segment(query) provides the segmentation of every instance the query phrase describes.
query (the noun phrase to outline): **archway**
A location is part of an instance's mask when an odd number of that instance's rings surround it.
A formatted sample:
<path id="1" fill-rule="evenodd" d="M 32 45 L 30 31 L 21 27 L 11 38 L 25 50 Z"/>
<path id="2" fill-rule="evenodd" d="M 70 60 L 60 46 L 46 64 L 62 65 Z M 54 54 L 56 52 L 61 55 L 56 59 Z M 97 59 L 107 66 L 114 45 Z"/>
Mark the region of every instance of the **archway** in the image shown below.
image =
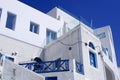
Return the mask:
<path id="1" fill-rule="evenodd" d="M 106 78 L 106 80 L 115 80 L 114 72 L 109 68 L 105 66 Z"/>

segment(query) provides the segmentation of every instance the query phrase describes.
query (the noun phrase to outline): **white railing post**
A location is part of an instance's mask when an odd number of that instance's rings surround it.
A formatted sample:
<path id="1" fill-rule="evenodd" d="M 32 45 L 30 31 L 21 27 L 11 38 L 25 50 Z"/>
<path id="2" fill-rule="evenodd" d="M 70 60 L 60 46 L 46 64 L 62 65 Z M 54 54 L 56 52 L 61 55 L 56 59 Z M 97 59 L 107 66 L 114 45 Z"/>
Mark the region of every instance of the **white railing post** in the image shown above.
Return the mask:
<path id="1" fill-rule="evenodd" d="M 75 59 L 70 59 L 69 62 L 69 71 L 73 72 L 77 72 L 76 71 Z"/>

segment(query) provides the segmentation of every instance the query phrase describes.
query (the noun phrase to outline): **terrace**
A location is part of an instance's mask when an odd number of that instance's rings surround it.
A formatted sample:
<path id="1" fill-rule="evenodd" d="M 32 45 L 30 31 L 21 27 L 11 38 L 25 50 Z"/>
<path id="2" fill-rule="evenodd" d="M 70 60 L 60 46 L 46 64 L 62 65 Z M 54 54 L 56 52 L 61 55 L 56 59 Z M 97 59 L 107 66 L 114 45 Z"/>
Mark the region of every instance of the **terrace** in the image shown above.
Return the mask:
<path id="1" fill-rule="evenodd" d="M 37 73 L 44 73 L 57 72 L 61 72 L 70 71 L 71 69 L 76 72 L 82 74 L 83 74 L 83 65 L 81 63 L 77 62 L 73 59 L 74 60 L 58 60 L 52 61 L 38 62 L 24 63 L 22 63 L 18 64 L 24 67 Z"/>

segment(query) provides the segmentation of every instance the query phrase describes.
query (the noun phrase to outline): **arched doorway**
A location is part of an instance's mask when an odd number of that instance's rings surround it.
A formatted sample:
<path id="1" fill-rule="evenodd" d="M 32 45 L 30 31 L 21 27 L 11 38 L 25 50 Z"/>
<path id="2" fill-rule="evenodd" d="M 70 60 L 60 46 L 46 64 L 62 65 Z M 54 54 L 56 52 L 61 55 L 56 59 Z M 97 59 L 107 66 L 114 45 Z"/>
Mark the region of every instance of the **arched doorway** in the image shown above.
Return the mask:
<path id="1" fill-rule="evenodd" d="M 114 72 L 109 68 L 105 66 L 106 78 L 106 80 L 115 80 Z"/>

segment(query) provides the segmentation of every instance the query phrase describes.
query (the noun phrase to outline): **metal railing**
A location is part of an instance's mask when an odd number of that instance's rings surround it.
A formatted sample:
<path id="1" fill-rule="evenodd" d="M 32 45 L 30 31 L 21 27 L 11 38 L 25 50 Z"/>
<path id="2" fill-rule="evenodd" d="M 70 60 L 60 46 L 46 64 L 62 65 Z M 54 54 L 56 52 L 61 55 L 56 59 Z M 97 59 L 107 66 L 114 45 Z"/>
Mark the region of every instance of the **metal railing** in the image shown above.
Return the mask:
<path id="1" fill-rule="evenodd" d="M 81 73 L 79 74 L 84 74 L 83 68 L 83 64 L 80 63 L 76 61 L 76 72 Z"/>
<path id="2" fill-rule="evenodd" d="M 24 67 L 37 73 L 45 73 L 54 72 L 58 72 L 69 71 L 70 67 L 69 66 L 70 63 L 69 62 L 71 61 L 67 60 L 54 60 L 56 61 L 51 61 L 41 62 L 37 63 L 39 62 L 25 63 L 18 64 Z M 84 74 L 83 69 L 83 65 L 81 63 L 77 62 L 75 62 L 76 66 L 75 64 L 76 68 L 76 72 L 82 74 Z"/>
<path id="3" fill-rule="evenodd" d="M 58 60 L 54 61 L 50 61 L 44 62 L 37 63 L 39 62 L 25 63 L 19 64 L 23 66 L 24 66 L 24 67 L 29 69 L 37 73 L 45 73 L 52 72 L 56 72 L 69 71 L 69 60 Z"/>

